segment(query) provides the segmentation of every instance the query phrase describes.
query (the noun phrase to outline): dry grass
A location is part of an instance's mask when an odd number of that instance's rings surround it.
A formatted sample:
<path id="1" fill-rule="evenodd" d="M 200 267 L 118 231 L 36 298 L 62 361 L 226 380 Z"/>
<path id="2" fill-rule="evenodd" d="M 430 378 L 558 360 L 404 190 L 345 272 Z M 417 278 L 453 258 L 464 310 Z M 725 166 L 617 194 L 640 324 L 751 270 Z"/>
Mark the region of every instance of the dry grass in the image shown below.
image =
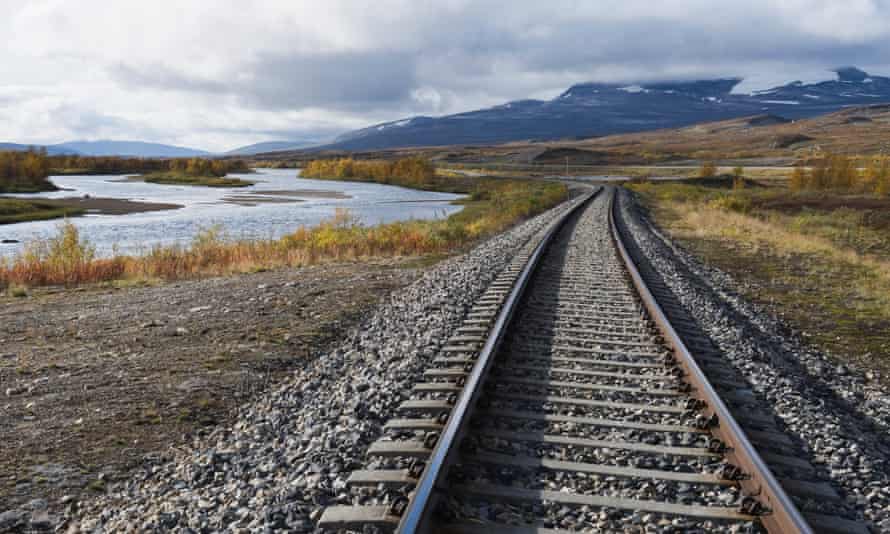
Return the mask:
<path id="1" fill-rule="evenodd" d="M 660 225 L 704 261 L 732 274 L 746 295 L 753 300 L 768 305 L 812 342 L 843 360 L 852 359 L 867 367 L 890 371 L 890 360 L 881 356 L 890 353 L 890 223 L 883 215 L 890 202 L 872 197 L 844 197 L 789 193 L 787 189 L 765 188 L 738 191 L 676 183 L 649 183 L 628 185 L 641 194 Z"/>
<path id="2" fill-rule="evenodd" d="M 786 217 L 778 216 L 764 220 L 755 216 L 736 212 L 719 207 L 689 203 L 678 203 L 667 207 L 677 215 L 675 232 L 679 237 L 689 239 L 712 239 L 730 241 L 745 245 L 751 254 L 767 253 L 787 260 L 799 256 L 817 256 L 821 260 L 835 265 L 845 271 L 868 273 L 857 279 L 856 290 L 859 295 L 879 305 L 890 316 L 890 262 L 872 255 L 863 254 L 853 249 L 840 246 L 830 238 L 801 232 L 792 225 L 783 223 L 787 221 Z"/>

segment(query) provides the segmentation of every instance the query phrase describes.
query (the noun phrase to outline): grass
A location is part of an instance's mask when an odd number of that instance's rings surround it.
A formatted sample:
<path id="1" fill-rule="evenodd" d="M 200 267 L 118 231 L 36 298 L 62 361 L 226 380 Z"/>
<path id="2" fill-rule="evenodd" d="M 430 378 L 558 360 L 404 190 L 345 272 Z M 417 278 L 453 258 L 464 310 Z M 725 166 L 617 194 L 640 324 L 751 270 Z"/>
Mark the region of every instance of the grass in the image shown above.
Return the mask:
<path id="1" fill-rule="evenodd" d="M 449 254 L 547 209 L 566 198 L 568 189 L 562 184 L 521 180 L 477 179 L 463 178 L 456 180 L 441 178 L 448 183 L 425 184 L 431 188 L 467 192 L 467 198 L 461 201 L 464 208 L 446 219 L 405 221 L 371 226 L 362 225 L 347 211 L 339 209 L 334 217 L 315 226 L 299 228 L 280 239 L 264 240 L 231 239 L 218 228 L 210 228 L 199 233 L 188 246 L 157 246 L 143 256 L 97 257 L 94 248 L 69 221 L 61 224 L 57 236 L 27 244 L 24 251 L 12 259 L 0 259 L 0 290 L 14 285 L 25 287 L 54 285 L 71 287 L 88 283 L 109 282 L 122 286 L 154 280 L 171 280 L 252 272 L 276 268 L 379 257 L 419 257 Z"/>
<path id="2" fill-rule="evenodd" d="M 254 182 L 235 178 L 212 176 L 195 176 L 187 174 L 183 172 L 160 172 L 145 174 L 142 178 L 145 182 L 166 185 L 182 185 L 226 188 L 231 187 L 245 187 L 254 185 Z"/>
<path id="3" fill-rule="evenodd" d="M 37 201 L 24 200 L 9 198 L 0 198 L 0 225 L 68 217 L 80 215 L 85 211 L 75 208 L 62 208 Z"/>
<path id="4" fill-rule="evenodd" d="M 890 293 L 890 201 L 869 197 L 829 193 L 795 194 L 783 187 L 754 188 L 732 191 L 726 187 L 702 186 L 692 180 L 683 182 L 630 184 L 630 188 L 640 193 L 660 225 L 702 259 L 734 275 L 750 299 L 768 305 L 813 343 L 842 359 L 850 359 L 873 368 L 890 369 Z"/>
<path id="5" fill-rule="evenodd" d="M 0 180 L 0 194 L 36 193 L 50 191 L 57 191 L 60 189 L 48 180 L 45 179 L 38 182 L 30 183 L 10 183 Z"/>
<path id="6" fill-rule="evenodd" d="M 15 285 L 11 285 L 7 289 L 7 293 L 10 297 L 17 298 L 24 298 L 28 296 L 27 288 L 21 286 Z"/>

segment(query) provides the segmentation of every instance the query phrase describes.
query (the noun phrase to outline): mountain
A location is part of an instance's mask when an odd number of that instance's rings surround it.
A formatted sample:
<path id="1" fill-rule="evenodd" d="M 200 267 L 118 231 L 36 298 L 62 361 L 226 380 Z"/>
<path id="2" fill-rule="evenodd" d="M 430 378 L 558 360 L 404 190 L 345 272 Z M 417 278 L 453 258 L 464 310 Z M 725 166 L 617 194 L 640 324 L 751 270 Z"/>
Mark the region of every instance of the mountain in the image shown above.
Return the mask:
<path id="1" fill-rule="evenodd" d="M 257 143 L 241 147 L 225 152 L 225 155 L 233 155 L 250 156 L 262 153 L 300 149 L 319 144 L 317 141 L 305 140 L 296 141 L 270 141 Z"/>
<path id="2" fill-rule="evenodd" d="M 573 86 L 552 100 L 521 100 L 485 109 L 434 118 L 421 116 L 376 125 L 341 135 L 324 149 L 363 150 L 403 147 L 470 144 L 491 144 L 521 140 L 544 140 L 597 137 L 607 135 L 686 126 L 702 122 L 724 120 L 753 115 L 775 115 L 791 119 L 811 117 L 839 110 L 845 107 L 890 102 L 890 78 L 871 75 L 855 67 L 835 69 L 836 80 L 807 84 L 797 81 L 767 90 L 746 94 L 732 93 L 742 78 L 630 84 L 584 83 Z"/>
<path id="3" fill-rule="evenodd" d="M 117 156 L 140 157 L 159 157 L 163 158 L 172 157 L 210 156 L 211 153 L 201 150 L 164 144 L 132 141 L 97 140 L 99 141 L 74 141 L 48 146 L 47 150 L 63 150 L 87 156 Z"/>
<path id="4" fill-rule="evenodd" d="M 13 143 L 0 143 L 0 151 L 25 151 L 34 148 L 45 148 L 39 145 L 29 145 Z M 77 151 L 63 147 L 46 147 L 48 155 L 75 155 L 79 154 Z"/>

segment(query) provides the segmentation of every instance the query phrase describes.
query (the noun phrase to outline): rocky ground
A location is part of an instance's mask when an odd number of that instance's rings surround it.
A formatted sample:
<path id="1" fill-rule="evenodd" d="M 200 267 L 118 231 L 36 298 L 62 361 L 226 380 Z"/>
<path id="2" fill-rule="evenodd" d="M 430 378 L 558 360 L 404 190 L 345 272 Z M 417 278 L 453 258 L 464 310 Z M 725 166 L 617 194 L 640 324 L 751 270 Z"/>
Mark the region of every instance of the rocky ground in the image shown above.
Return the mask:
<path id="1" fill-rule="evenodd" d="M 890 398 L 875 372 L 839 363 L 843 358 L 837 359 L 807 344 L 768 309 L 754 305 L 740 297 L 742 287 L 726 273 L 701 263 L 653 226 L 629 195 L 622 195 L 622 208 L 638 243 L 675 294 L 757 392 L 764 407 L 772 410 L 785 424 L 787 431 L 806 444 L 808 459 L 823 472 L 862 521 L 878 532 L 890 532 Z"/>
<path id="2" fill-rule="evenodd" d="M 182 445 L 213 426 L 231 419 L 231 411 L 319 353 L 347 328 L 365 317 L 372 304 L 388 293 L 415 280 L 421 272 L 406 260 L 374 263 L 332 265 L 177 283 L 152 287 L 104 288 L 70 291 L 37 290 L 24 298 L 0 297 L 0 531 L 28 526 L 43 530 L 55 523 L 67 507 L 124 479 L 145 458 L 157 458 L 172 445 Z"/>
<path id="3" fill-rule="evenodd" d="M 485 242 L 464 255 L 440 262 L 407 287 L 388 296 L 332 347 L 298 365 L 279 386 L 242 405 L 233 420 L 212 427 L 208 433 L 192 435 L 189 442 L 144 457 L 124 480 L 94 479 L 99 498 L 67 500 L 61 516 L 49 519 L 42 513 L 24 514 L 30 508 L 41 508 L 43 503 L 29 503 L 5 520 L 39 528 L 56 522 L 58 530 L 114 532 L 178 529 L 246 531 L 264 530 L 311 531 L 325 504 L 341 489 L 347 472 L 359 465 L 367 446 L 382 433 L 382 424 L 391 417 L 411 384 L 415 382 L 443 342 L 460 323 L 468 308 L 520 247 L 554 215 L 549 212 Z M 130 340 L 145 332 L 165 332 L 175 340 L 180 327 L 189 333 L 201 330 L 200 322 L 192 325 L 170 320 L 157 325 L 139 308 L 161 299 L 147 296 L 145 301 L 111 315 L 139 314 L 138 325 L 120 334 Z M 246 295 L 235 295 L 225 302 L 191 303 L 175 317 L 188 316 L 195 307 L 210 306 L 206 312 L 219 313 L 224 306 L 243 306 Z M 353 299 L 354 284 L 346 280 L 338 297 L 345 304 Z M 166 363 L 157 359 L 142 364 L 166 372 Z M 279 342 L 296 330 L 283 325 L 277 332 Z M 267 286 L 264 295 L 277 299 L 282 287 Z M 301 313 L 316 313 L 319 307 L 303 302 Z M 112 406 L 118 399 L 109 395 L 106 402 Z M 102 428 L 108 429 L 115 422 L 109 419 Z M 156 417 L 152 412 L 145 417 L 149 423 Z M 81 313 L 71 310 L 69 319 Z M 181 376 L 178 383 L 192 379 Z M 268 314 L 257 321 L 266 323 Z M 92 373 L 105 373 L 101 367 Z"/>

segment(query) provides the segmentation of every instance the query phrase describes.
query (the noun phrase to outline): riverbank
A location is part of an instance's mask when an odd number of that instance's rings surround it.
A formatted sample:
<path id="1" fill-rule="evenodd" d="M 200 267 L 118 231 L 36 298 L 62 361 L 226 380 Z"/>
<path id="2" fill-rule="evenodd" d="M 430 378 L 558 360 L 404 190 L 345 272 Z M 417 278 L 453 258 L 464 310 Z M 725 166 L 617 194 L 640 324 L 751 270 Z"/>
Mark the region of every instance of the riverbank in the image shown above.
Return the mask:
<path id="1" fill-rule="evenodd" d="M 567 192 L 563 184 L 530 181 L 471 178 L 462 178 L 441 187 L 453 190 L 460 184 L 460 190 L 471 193 L 461 203 L 464 208 L 445 219 L 416 219 L 373 225 L 364 224 L 348 211 L 336 209 L 334 216 L 315 225 L 294 227 L 292 231 L 277 239 L 234 239 L 215 226 L 197 231 L 189 245 L 157 245 L 141 255 L 119 255 L 111 257 L 97 257 L 88 237 L 71 226 L 34 248 L 39 254 L 21 255 L 0 263 L 0 289 L 52 285 L 74 286 L 106 281 L 152 279 L 176 280 L 252 272 L 260 270 L 303 266 L 357 259 L 447 255 L 463 249 L 481 239 L 499 232 L 520 221 L 543 211 L 566 198 Z M 259 204 L 253 197 L 241 201 Z"/>
<path id="2" fill-rule="evenodd" d="M 47 179 L 43 179 L 29 183 L 13 183 L 7 180 L 0 180 L 0 195 L 7 194 L 23 194 L 47 192 L 58 191 L 59 189 Z"/>
<path id="3" fill-rule="evenodd" d="M 18 198 L 6 198 L 0 197 L 0 225 L 42 220 L 76 217 L 89 213 L 99 215 L 120 215 L 177 209 L 182 208 L 182 205 L 170 203 L 154 203 L 112 198 L 94 198 L 72 197 L 57 199 L 50 199 L 30 200 Z"/>
<path id="4" fill-rule="evenodd" d="M 32 201 L 13 198 L 6 198 L 0 197 L 0 225 L 67 217 L 71 217 L 83 214 L 85 210 L 69 206 L 60 206 L 56 203 L 44 200 L 38 201 Z"/>

